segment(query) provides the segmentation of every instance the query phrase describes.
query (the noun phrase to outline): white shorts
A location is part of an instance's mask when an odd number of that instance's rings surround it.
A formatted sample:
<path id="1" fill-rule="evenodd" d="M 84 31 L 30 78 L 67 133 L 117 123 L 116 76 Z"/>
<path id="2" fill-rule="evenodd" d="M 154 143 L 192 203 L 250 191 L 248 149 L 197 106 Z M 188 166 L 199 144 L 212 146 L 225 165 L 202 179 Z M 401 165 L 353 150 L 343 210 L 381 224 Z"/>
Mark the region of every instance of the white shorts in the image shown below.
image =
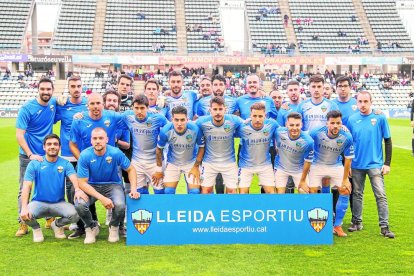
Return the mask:
<path id="1" fill-rule="evenodd" d="M 202 171 L 203 179 L 201 186 L 204 187 L 213 187 L 216 182 L 216 178 L 219 173 L 221 173 L 223 178 L 223 182 L 224 186 L 233 189 L 237 189 L 238 179 L 238 169 L 236 163 L 224 164 L 219 164 L 203 163 L 203 167 Z"/>
<path id="2" fill-rule="evenodd" d="M 187 184 L 192 185 L 194 184 L 194 178 L 192 175 L 191 178 L 188 174 L 195 164 L 191 163 L 184 166 L 177 166 L 171 163 L 167 163 L 167 165 L 165 169 L 163 182 L 165 183 L 174 182 L 178 182 L 180 179 L 181 173 L 184 173 L 185 179 Z"/>
<path id="3" fill-rule="evenodd" d="M 252 168 L 239 168 L 239 188 L 249 188 L 251 184 L 254 174 L 258 174 L 257 175 L 259 179 L 259 185 L 262 186 L 270 186 L 274 187 L 275 185 L 275 178 L 272 166 L 271 164 L 262 167 Z"/>
<path id="4" fill-rule="evenodd" d="M 291 173 L 283 171 L 282 169 L 275 169 L 275 178 L 276 188 L 282 188 L 287 186 L 287 184 L 289 176 L 291 176 L 295 185 L 296 188 L 298 188 L 302 174 L 302 171 L 298 172 Z M 306 177 L 306 182 L 308 185 L 308 177 Z"/>
<path id="5" fill-rule="evenodd" d="M 155 186 L 152 181 L 152 176 L 156 171 L 157 166 L 156 163 L 150 164 L 138 162 L 134 160 L 130 161 L 136 170 L 137 176 L 137 188 L 147 187 L 147 185 L 151 185 L 155 190 L 163 189 L 163 182 L 161 178 L 159 185 Z"/>
<path id="6" fill-rule="evenodd" d="M 309 187 L 322 187 L 322 179 L 326 177 L 330 177 L 330 182 L 331 186 L 334 186 L 341 187 L 343 178 L 344 168 L 343 166 L 336 166 L 316 165 L 312 165 L 310 170 L 309 175 L 310 182 Z"/>

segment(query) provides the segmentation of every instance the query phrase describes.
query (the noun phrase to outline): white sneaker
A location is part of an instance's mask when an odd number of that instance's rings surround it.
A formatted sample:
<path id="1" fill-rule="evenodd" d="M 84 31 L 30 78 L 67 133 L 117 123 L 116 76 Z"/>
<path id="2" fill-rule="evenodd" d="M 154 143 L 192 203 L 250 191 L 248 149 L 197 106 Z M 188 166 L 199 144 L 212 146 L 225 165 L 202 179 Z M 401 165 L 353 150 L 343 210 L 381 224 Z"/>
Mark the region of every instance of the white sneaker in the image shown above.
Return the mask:
<path id="1" fill-rule="evenodd" d="M 108 226 L 109 226 L 109 224 L 112 218 L 112 209 L 107 209 L 106 218 L 105 225 Z"/>
<path id="2" fill-rule="evenodd" d="M 54 220 L 51 224 L 51 228 L 54 232 L 55 238 L 60 239 L 66 239 L 66 236 L 64 232 L 64 228 L 62 227 L 58 227 L 56 224 L 56 220 Z"/>
<path id="3" fill-rule="evenodd" d="M 42 229 L 40 228 L 36 229 L 33 229 L 33 241 L 37 243 L 39 243 L 44 241 L 44 237 L 42 231 Z"/>
<path id="4" fill-rule="evenodd" d="M 71 225 L 70 223 L 69 229 L 70 231 L 74 231 L 77 230 L 78 227 L 76 223 L 72 223 Z"/>
<path id="5" fill-rule="evenodd" d="M 91 244 L 96 242 L 96 237 L 99 233 L 99 228 L 100 227 L 96 226 L 92 228 L 91 227 L 85 228 L 85 237 L 84 244 Z"/>
<path id="6" fill-rule="evenodd" d="M 119 241 L 119 227 L 110 226 L 109 231 L 108 241 L 114 243 Z"/>

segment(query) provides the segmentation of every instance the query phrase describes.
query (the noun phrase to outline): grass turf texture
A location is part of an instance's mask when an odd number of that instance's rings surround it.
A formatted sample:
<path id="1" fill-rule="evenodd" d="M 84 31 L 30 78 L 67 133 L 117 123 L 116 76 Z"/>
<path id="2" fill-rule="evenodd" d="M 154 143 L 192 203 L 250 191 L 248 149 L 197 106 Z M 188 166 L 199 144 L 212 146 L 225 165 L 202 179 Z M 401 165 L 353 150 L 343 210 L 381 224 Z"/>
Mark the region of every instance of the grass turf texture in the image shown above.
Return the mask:
<path id="1" fill-rule="evenodd" d="M 18 160 L 17 155 L 18 149 L 15 137 L 14 119 L 1 119 L 0 124 L 1 149 L 0 170 L 2 174 L 0 188 L 2 192 L 0 214 L 1 235 L 0 240 L 2 251 L 0 265 L 1 275 L 40 274 L 55 274 L 74 275 L 82 273 L 119 275 L 136 273 L 155 274 L 202 274 L 206 275 L 217 274 L 223 275 L 228 274 L 302 274 L 306 273 L 331 274 L 410 274 L 414 274 L 414 238 L 411 232 L 414 227 L 412 198 L 414 197 L 414 188 L 412 184 L 414 160 L 409 150 L 412 131 L 407 120 L 390 120 L 394 147 L 391 174 L 385 178 L 390 212 L 390 227 L 397 235 L 395 240 L 383 238 L 379 233 L 378 220 L 375 201 L 372 191 L 367 181 L 364 206 L 364 229 L 360 232 L 352 233 L 346 238 L 334 238 L 334 246 L 289 246 L 267 245 L 230 245 L 146 246 L 126 247 L 124 243 L 112 244 L 107 243 L 108 228 L 104 225 L 95 245 L 84 246 L 83 239 L 73 240 L 55 240 L 51 230 L 44 229 L 45 241 L 41 244 L 33 244 L 32 233 L 21 238 L 13 237 L 17 227 Z M 101 224 L 104 224 L 105 210 L 97 203 Z M 346 230 L 351 218 L 349 209 L 343 223 Z M 252 193 L 259 193 L 258 185 L 252 184 Z M 185 191 L 181 183 L 178 193 Z"/>

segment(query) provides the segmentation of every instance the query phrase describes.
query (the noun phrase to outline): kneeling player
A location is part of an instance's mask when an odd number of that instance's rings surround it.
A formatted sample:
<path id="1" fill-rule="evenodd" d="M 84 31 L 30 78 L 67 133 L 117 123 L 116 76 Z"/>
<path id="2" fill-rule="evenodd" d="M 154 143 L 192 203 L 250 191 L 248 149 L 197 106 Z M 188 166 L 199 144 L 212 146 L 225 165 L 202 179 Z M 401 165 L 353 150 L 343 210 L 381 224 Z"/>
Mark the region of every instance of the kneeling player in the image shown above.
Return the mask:
<path id="1" fill-rule="evenodd" d="M 309 193 L 309 188 L 307 185 L 307 177 L 313 158 L 313 149 L 314 143 L 311 137 L 305 132 L 301 131 L 302 125 L 302 116 L 296 112 L 292 112 L 287 116 L 286 127 L 279 127 L 276 131 L 276 146 L 278 150 L 278 154 L 275 160 L 275 166 L 276 189 L 279 194 L 285 193 L 287 183 L 289 176 L 291 176 L 300 193 Z"/>
<path id="2" fill-rule="evenodd" d="M 322 182 L 323 178 L 330 177 L 330 182 L 337 187 L 340 195 L 336 205 L 336 213 L 334 225 L 334 231 L 338 236 L 343 237 L 348 236 L 341 227 L 342 221 L 348 207 L 349 195 L 351 192 L 351 186 L 348 177 L 352 160 L 354 156 L 353 140 L 351 134 L 342 130 L 342 114 L 338 111 L 331 111 L 327 113 L 327 125 L 321 128 L 312 130 L 310 134 L 314 140 L 315 146 L 314 161 L 309 174 L 310 178 L 310 193 L 317 193 L 320 188 L 323 193 L 330 193 L 330 183 Z M 344 153 L 345 161 L 343 167 L 341 153 Z"/>
<path id="3" fill-rule="evenodd" d="M 271 141 L 274 139 L 275 132 L 279 125 L 274 119 L 266 119 L 266 112 L 264 103 L 259 102 L 254 104 L 250 108 L 250 117 L 251 121 L 245 123 L 239 127 L 237 134 L 241 139 L 241 147 L 239 161 L 239 193 L 244 194 L 249 193 L 251 182 L 254 174 L 257 174 L 259 179 L 259 183 L 264 189 L 265 193 L 275 193 L 275 179 L 269 151 Z"/>
<path id="4" fill-rule="evenodd" d="M 175 194 L 176 190 L 181 174 L 184 173 L 189 194 L 200 194 L 200 172 L 199 168 L 204 154 L 204 140 L 201 132 L 196 124 L 192 122 L 188 122 L 187 113 L 187 109 L 182 106 L 177 106 L 172 109 L 172 123 L 169 123 L 162 128 L 160 132 L 156 152 L 156 160 L 158 168 L 162 167 L 163 148 L 168 144 L 169 148 L 167 159 L 167 165 L 165 170 L 165 174 L 159 171 L 154 174 L 152 178 L 153 182 L 157 185 L 161 178 L 164 178 L 165 194 Z"/>

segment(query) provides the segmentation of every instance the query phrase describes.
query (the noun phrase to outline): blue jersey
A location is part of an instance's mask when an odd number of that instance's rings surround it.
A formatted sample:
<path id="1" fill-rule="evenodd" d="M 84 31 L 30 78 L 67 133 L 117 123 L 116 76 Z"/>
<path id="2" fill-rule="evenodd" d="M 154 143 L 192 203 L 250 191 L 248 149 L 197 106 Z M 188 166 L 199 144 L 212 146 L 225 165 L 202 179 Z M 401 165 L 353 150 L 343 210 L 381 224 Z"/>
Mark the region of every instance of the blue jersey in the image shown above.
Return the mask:
<path id="1" fill-rule="evenodd" d="M 266 118 L 271 118 L 276 119 L 277 117 L 277 111 L 275 105 L 273 101 L 270 97 L 266 96 L 267 97 L 259 97 L 253 98 L 249 95 L 244 95 L 236 99 L 236 108 L 240 113 L 240 117 L 245 120 L 250 117 L 250 112 L 251 114 L 250 108 L 254 103 L 261 102 L 265 104 L 266 108 Z"/>
<path id="2" fill-rule="evenodd" d="M 16 124 L 16 128 L 20 129 L 25 130 L 24 137 L 30 150 L 33 154 L 44 155 L 45 153 L 43 146 L 43 140 L 47 135 L 52 133 L 53 124 L 56 111 L 56 100 L 53 96 L 46 106 L 40 105 L 35 98 L 27 102 L 20 108 L 17 119 Z M 19 152 L 22 154 L 27 154 L 20 148 Z"/>
<path id="3" fill-rule="evenodd" d="M 201 99 L 196 103 L 196 112 L 197 116 L 201 117 L 202 116 L 210 115 L 210 102 L 212 98 L 213 97 L 209 96 Z M 224 97 L 226 110 L 226 114 L 233 114 L 236 110 L 236 100 L 232 97 L 225 95 Z"/>
<path id="4" fill-rule="evenodd" d="M 322 102 L 318 104 L 314 104 L 311 99 L 306 100 L 300 103 L 296 111 L 301 114 L 303 123 L 303 130 L 312 130 L 326 125 L 327 120 L 326 116 L 329 111 L 335 110 L 339 110 L 338 106 L 330 100 L 324 98 Z"/>
<path id="5" fill-rule="evenodd" d="M 391 135 L 388 123 L 384 114 L 376 115 L 372 113 L 368 115 L 363 115 L 358 113 L 351 116 L 348 121 L 349 129 L 353 137 L 355 146 L 355 157 L 352 163 L 352 168 L 359 169 L 364 169 L 381 168 L 383 165 L 383 161 L 382 140 L 384 139 L 391 138 Z"/>
<path id="6" fill-rule="evenodd" d="M 173 164 L 177 166 L 184 166 L 194 162 L 196 158 L 197 154 L 198 147 L 204 147 L 204 139 L 202 133 L 198 127 L 195 123 L 191 121 L 187 123 L 187 128 L 185 132 L 181 134 L 179 134 L 176 132 L 172 123 L 169 123 L 162 128 L 159 135 L 158 146 L 160 148 L 164 148 L 167 144 L 169 145 L 167 157 L 167 162 Z"/>
<path id="7" fill-rule="evenodd" d="M 115 142 L 118 129 L 125 129 L 126 127 L 122 119 L 122 115 L 113 111 L 107 110 L 103 110 L 101 119 L 96 120 L 92 119 L 87 112 L 83 112 L 83 119 L 74 119 L 72 123 L 71 130 L 71 141 L 76 144 L 80 151 L 81 151 L 91 146 L 91 136 L 92 130 L 98 127 L 103 128 L 106 132 L 109 140 L 108 144 L 115 147 Z"/>
<path id="8" fill-rule="evenodd" d="M 345 126 L 348 127 L 348 121 L 350 116 L 354 114 L 360 112 L 358 111 L 357 102 L 355 98 L 350 98 L 349 101 L 345 102 L 340 102 L 337 97 L 336 99 L 333 100 L 334 103 L 336 103 L 339 109 L 342 114 L 342 121 Z"/>
<path id="9" fill-rule="evenodd" d="M 65 191 L 65 178 L 74 174 L 75 174 L 75 170 L 70 162 L 60 157 L 57 158 L 56 162 L 48 162 L 44 155 L 42 162 L 34 160 L 29 163 L 24 176 L 24 180 L 27 181 L 34 182 L 34 191 L 32 199 L 34 201 L 53 203 L 64 201 Z"/>
<path id="10" fill-rule="evenodd" d="M 277 117 L 277 121 L 280 126 L 284 126 L 286 125 L 287 117 L 291 112 L 296 112 L 298 105 L 294 104 L 288 103 L 289 108 L 288 110 L 282 109 L 284 108 L 279 109 Z"/>
<path id="11" fill-rule="evenodd" d="M 77 166 L 78 178 L 88 178 L 88 183 L 93 185 L 106 184 L 122 184 L 122 180 L 119 174 L 119 167 L 124 170 L 128 169 L 130 165 L 130 161 L 122 151 L 116 147 L 113 147 L 107 144 L 105 154 L 101 156 L 96 155 L 92 146 L 82 151 L 79 158 Z"/>
<path id="12" fill-rule="evenodd" d="M 61 145 L 61 155 L 65 157 L 72 157 L 73 155 L 69 147 L 71 128 L 73 120 L 73 116 L 77 113 L 81 113 L 82 112 L 87 111 L 87 98 L 82 98 L 82 102 L 78 104 L 74 104 L 67 100 L 66 104 L 62 106 L 58 105 L 56 107 L 56 114 L 54 122 L 61 121 L 60 133 Z"/>
<path id="13" fill-rule="evenodd" d="M 313 164 L 319 165 L 338 166 L 342 166 L 342 159 L 341 154 L 344 153 L 345 158 L 350 159 L 354 158 L 354 151 L 352 135 L 348 132 L 341 130 L 336 138 L 330 138 L 328 135 L 328 129 L 326 126 L 321 128 L 312 130 L 309 134 L 313 138 L 314 142 L 314 155 Z"/>
<path id="14" fill-rule="evenodd" d="M 256 130 L 252 127 L 251 122 L 244 123 L 240 126 L 237 131 L 237 136 L 241 138 L 241 147 L 239 159 L 239 168 L 254 168 L 267 165 L 271 165 L 271 160 L 270 156 L 269 149 L 275 137 L 275 132 L 279 125 L 275 120 L 271 119 L 267 119 L 264 122 L 264 126 L 260 130 Z"/>
<path id="15" fill-rule="evenodd" d="M 212 116 L 205 116 L 198 118 L 196 122 L 199 127 L 202 131 L 204 137 L 205 143 L 205 154 L 203 160 L 208 163 L 221 164 L 227 164 L 235 162 L 234 150 L 234 139 L 236 130 L 243 122 L 239 117 L 234 115 L 226 114 L 224 117 L 224 121 L 223 125 L 219 126 L 215 126 L 212 121 Z"/>
<path id="16" fill-rule="evenodd" d="M 193 91 L 184 91 L 180 97 L 176 98 L 169 96 L 166 99 L 166 117 L 170 122 L 172 118 L 172 115 L 171 113 L 173 108 L 177 106 L 184 106 L 187 110 L 187 117 L 191 120 L 192 120 L 194 115 L 195 109 L 195 105 L 198 99 L 198 94 Z"/>
<path id="17" fill-rule="evenodd" d="M 162 115 L 158 113 L 151 113 L 147 112 L 147 117 L 143 120 L 138 120 L 135 115 L 133 111 L 127 111 L 123 113 L 124 124 L 125 123 L 132 134 L 133 144 L 132 159 L 139 162 L 143 163 L 147 163 L 151 164 L 156 162 L 156 149 L 158 137 L 160 130 L 163 126 L 167 124 L 167 119 Z"/>
<path id="18" fill-rule="evenodd" d="M 275 169 L 281 169 L 286 172 L 293 173 L 297 173 L 302 171 L 304 165 L 304 161 L 313 162 L 314 146 L 314 142 L 307 132 L 302 131 L 300 136 L 297 139 L 293 140 L 289 137 L 289 130 L 285 127 L 279 127 L 276 131 L 276 146 L 278 150 L 278 154 L 275 159 Z"/>

